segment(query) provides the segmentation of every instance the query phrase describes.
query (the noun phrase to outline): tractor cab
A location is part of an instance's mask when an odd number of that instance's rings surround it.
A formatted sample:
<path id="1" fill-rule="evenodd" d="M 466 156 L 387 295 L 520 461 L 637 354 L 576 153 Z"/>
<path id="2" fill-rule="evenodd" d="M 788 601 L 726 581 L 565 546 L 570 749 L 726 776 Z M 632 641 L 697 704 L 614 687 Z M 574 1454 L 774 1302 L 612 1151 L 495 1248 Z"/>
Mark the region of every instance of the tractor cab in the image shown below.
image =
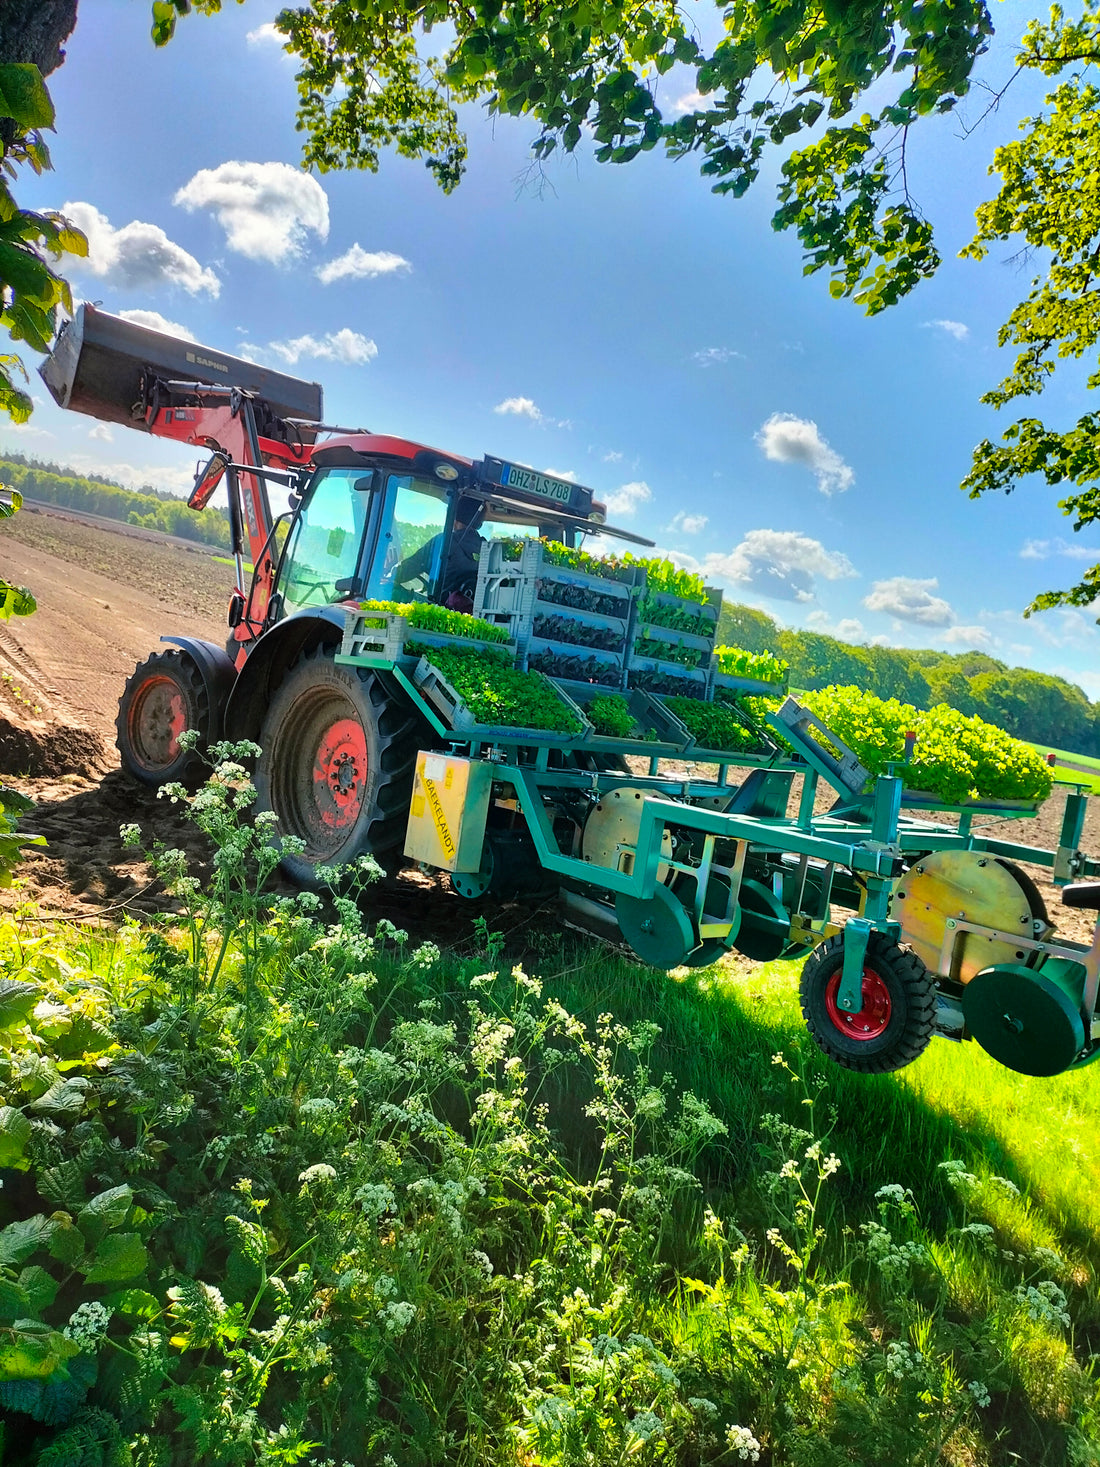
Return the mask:
<path id="1" fill-rule="evenodd" d="M 472 611 L 481 551 L 487 540 L 500 536 L 547 536 L 573 546 L 579 536 L 598 531 L 646 544 L 640 537 L 604 527 L 602 507 L 585 487 L 494 458 L 474 462 L 403 440 L 375 435 L 353 435 L 314 450 L 315 471 L 305 487 L 283 549 L 276 580 L 280 600 L 279 617 L 349 599 L 403 602 L 430 601 L 463 611 Z"/>

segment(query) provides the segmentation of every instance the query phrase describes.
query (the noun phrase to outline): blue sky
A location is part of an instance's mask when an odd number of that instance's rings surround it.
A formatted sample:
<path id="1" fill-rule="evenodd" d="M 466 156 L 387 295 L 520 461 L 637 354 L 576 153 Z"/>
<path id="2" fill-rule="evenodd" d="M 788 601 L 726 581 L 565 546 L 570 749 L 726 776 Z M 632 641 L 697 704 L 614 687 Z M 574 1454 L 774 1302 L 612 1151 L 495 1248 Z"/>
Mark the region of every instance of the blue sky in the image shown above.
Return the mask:
<path id="1" fill-rule="evenodd" d="M 1058 611 L 1023 621 L 1019 612 L 1037 591 L 1071 582 L 1100 552 L 1094 530 L 1076 536 L 1043 485 L 972 503 L 958 488 L 976 442 L 998 433 L 999 415 L 977 401 L 1008 367 L 996 330 L 1028 285 L 1007 247 L 981 265 L 953 258 L 970 235 L 974 205 L 991 192 L 987 161 L 1040 94 L 1018 91 L 967 140 L 954 117 L 919 128 L 909 170 L 911 189 L 936 223 L 944 268 L 900 306 L 872 320 L 829 297 L 824 276 L 804 278 L 796 240 L 771 231 L 774 172 L 739 202 L 713 196 L 690 159 L 675 164 L 654 153 L 615 169 L 582 154 L 530 178 L 531 123 L 467 112 L 471 165 L 457 192 L 445 198 L 422 165 L 388 155 L 379 173 L 300 174 L 293 66 L 269 31 L 277 6 L 261 0 L 182 22 L 170 47 L 153 50 L 145 0 L 84 0 L 64 66 L 49 79 L 58 115 L 53 174 L 20 183 L 26 205 L 69 208 L 92 241 L 90 264 L 72 275 L 76 293 L 113 311 L 155 312 L 205 342 L 323 382 L 328 420 L 396 433 L 476 457 L 488 452 L 579 478 L 610 502 L 613 521 L 650 536 L 739 600 L 760 606 L 786 624 L 896 645 L 986 649 L 1007 661 L 1067 675 L 1100 699 L 1100 634 L 1089 612 Z M 43 404 L 23 431 L 0 426 L 0 447 L 183 491 L 195 454 Z M 982 71 L 996 85 L 1008 77 L 1011 43 L 1030 9 L 1010 0 L 993 14 L 1001 32 Z M 1064 426 L 1085 410 L 1084 373 L 1067 371 L 1042 398 L 1041 415 Z M 661 101 L 671 113 L 691 81 L 673 73 L 661 81 Z M 985 103 L 977 92 L 963 115 L 975 122 Z M 688 6 L 711 29 L 713 6 Z"/>

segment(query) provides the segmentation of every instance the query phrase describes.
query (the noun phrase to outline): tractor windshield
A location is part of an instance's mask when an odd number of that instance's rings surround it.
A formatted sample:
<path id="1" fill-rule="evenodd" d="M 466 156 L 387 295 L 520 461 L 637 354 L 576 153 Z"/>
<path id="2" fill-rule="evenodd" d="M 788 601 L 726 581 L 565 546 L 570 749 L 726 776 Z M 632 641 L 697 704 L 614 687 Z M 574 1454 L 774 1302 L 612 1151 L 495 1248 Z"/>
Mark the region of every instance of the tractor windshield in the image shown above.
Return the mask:
<path id="1" fill-rule="evenodd" d="M 382 600 L 435 600 L 445 571 L 444 550 L 450 497 L 445 487 L 428 480 L 405 475 L 390 475 L 387 483 L 380 535 L 368 586 L 368 596 Z"/>
<path id="2" fill-rule="evenodd" d="M 371 483 L 361 469 L 332 469 L 321 473 L 315 481 L 297 517 L 283 565 L 280 588 L 288 612 L 306 607 L 328 605 L 340 599 L 336 583 L 354 577 L 357 569 L 370 496 L 357 486 Z"/>

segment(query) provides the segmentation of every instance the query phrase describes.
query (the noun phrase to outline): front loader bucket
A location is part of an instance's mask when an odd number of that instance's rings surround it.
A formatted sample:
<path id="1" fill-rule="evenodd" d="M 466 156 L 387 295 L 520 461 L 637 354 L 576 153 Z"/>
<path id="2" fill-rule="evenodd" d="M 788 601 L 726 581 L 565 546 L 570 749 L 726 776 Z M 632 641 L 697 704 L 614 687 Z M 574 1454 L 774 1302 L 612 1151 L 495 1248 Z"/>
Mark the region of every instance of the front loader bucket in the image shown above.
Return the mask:
<path id="1" fill-rule="evenodd" d="M 58 405 L 110 422 L 144 429 L 142 376 L 178 383 L 194 383 L 239 388 L 263 398 L 274 416 L 318 422 L 322 419 L 322 390 L 319 384 L 295 378 L 200 345 L 143 327 L 106 313 L 87 303 L 81 305 L 72 321 L 62 327 L 52 351 L 38 371 Z"/>

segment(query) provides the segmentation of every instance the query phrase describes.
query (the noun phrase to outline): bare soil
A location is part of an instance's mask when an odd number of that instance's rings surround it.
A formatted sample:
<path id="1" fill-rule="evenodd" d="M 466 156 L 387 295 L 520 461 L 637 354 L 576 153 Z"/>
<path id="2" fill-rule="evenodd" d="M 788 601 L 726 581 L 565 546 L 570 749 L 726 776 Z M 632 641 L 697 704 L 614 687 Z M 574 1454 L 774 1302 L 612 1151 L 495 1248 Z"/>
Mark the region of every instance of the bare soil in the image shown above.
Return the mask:
<path id="1" fill-rule="evenodd" d="M 40 608 L 34 616 L 0 623 L 0 779 L 35 800 L 37 808 L 22 824 L 47 838 L 46 848 L 29 848 L 14 889 L 0 894 L 0 908 L 31 902 L 42 916 L 96 922 L 152 913 L 172 906 L 142 858 L 121 846 L 119 825 L 138 822 L 148 847 L 157 842 L 186 849 L 200 872 L 211 853 L 180 811 L 121 771 L 114 742 L 118 697 L 134 666 L 159 648 L 161 636 L 180 632 L 222 642 L 233 569 L 214 560 L 210 550 L 151 532 L 96 525 L 58 512 L 25 509 L 0 528 L 0 576 L 32 588 Z M 473 945 L 474 909 L 451 893 L 445 880 L 403 867 L 376 889 L 371 907 L 414 935 L 459 948 Z M 515 946 L 531 940 L 540 946 L 560 940 L 560 920 L 545 906 L 508 903 L 481 910 L 492 928 L 506 932 Z M 1058 789 L 1034 819 L 983 822 L 980 829 L 1029 846 L 1053 848 L 1057 845 L 1066 793 Z M 1087 943 L 1091 935 L 1090 913 L 1065 910 L 1043 867 L 1028 866 L 1063 937 Z M 1090 803 L 1083 848 L 1100 853 L 1100 801 Z"/>

